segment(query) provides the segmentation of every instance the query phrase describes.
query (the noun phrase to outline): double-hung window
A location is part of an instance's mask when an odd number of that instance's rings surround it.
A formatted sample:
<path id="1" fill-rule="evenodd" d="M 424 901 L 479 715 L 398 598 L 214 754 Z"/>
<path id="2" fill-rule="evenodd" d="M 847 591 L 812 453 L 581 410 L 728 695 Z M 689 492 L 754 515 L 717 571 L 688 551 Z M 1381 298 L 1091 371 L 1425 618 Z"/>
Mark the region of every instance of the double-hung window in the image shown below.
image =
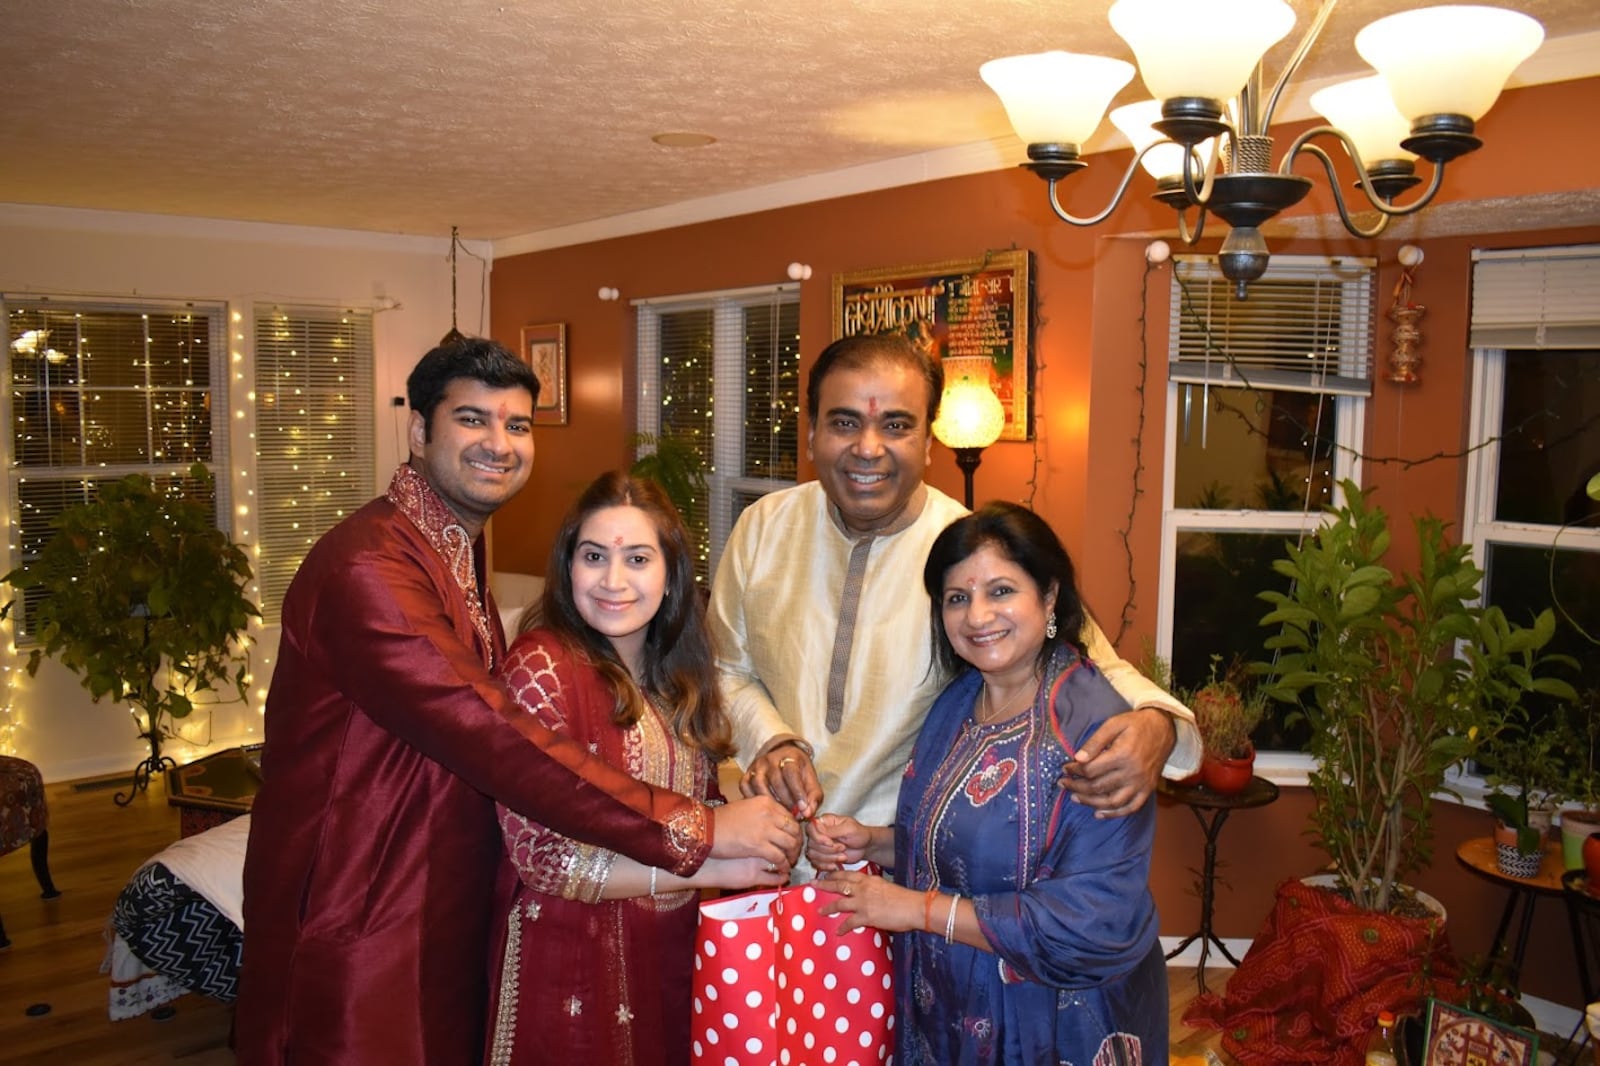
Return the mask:
<path id="1" fill-rule="evenodd" d="M 1374 282 L 1371 260 L 1274 256 L 1266 276 L 1252 283 L 1241 301 L 1210 258 L 1176 257 L 1171 296 L 1158 651 L 1170 661 L 1175 685 L 1191 688 L 1205 681 L 1215 656 L 1222 665 L 1266 659 L 1263 643 L 1271 634 L 1258 623 L 1269 607 L 1256 594 L 1284 582 L 1271 568 L 1286 544 L 1321 522 L 1321 509 L 1338 498 L 1338 481 L 1360 478 L 1358 460 L 1372 366 Z M 1284 722 L 1284 708 L 1274 706 L 1254 737 L 1259 750 L 1300 750 L 1307 737 Z"/>
<path id="2" fill-rule="evenodd" d="M 135 473 L 148 476 L 158 487 L 175 496 L 203 497 L 211 504 L 218 527 L 228 529 L 225 310 L 222 304 L 100 301 L 10 296 L 3 298 L 10 388 L 6 392 L 8 494 L 13 564 L 32 561 L 50 537 L 52 520 L 68 507 L 95 499 L 101 486 Z M 29 609 L 43 592 L 29 589 L 18 619 L 18 637 L 27 638 Z M 196 461 L 212 472 L 211 485 L 189 476 Z"/>
<path id="3" fill-rule="evenodd" d="M 795 285 L 781 285 L 638 301 L 638 431 L 651 439 L 671 439 L 694 448 L 704 464 L 706 491 L 683 516 L 698 541 L 696 574 L 704 581 L 714 572 L 723 545 L 742 510 L 763 494 L 795 484 L 798 466 L 798 415 L 801 398 L 799 367 L 799 296 Z"/>
<path id="4" fill-rule="evenodd" d="M 1484 602 L 1502 607 L 1511 621 L 1527 624 L 1545 607 L 1554 606 L 1558 630 L 1547 650 L 1573 656 L 1580 663 L 1580 673 L 1559 672 L 1592 701 L 1600 697 L 1600 503 L 1586 495 L 1586 486 L 1600 471 L 1600 246 L 1478 252 L 1474 271 L 1471 337 L 1473 364 L 1470 440 L 1477 446 L 1469 462 L 1464 534 L 1486 574 Z M 1534 698 L 1530 708 L 1537 717 L 1552 710 Z"/>

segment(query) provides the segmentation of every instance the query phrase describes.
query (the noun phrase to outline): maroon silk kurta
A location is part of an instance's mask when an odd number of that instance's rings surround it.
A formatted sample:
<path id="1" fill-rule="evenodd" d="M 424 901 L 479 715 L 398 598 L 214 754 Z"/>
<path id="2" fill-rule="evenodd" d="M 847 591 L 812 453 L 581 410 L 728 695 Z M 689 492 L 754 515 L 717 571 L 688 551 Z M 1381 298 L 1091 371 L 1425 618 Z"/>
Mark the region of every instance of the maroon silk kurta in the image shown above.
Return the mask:
<path id="1" fill-rule="evenodd" d="M 480 1060 L 487 999 L 489 918 L 500 843 L 494 800 L 563 832 L 674 871 L 692 872 L 709 852 L 709 821 L 699 804 L 633 780 L 521 713 L 489 668 L 504 656 L 504 639 L 491 601 L 471 612 L 460 582 L 435 544 L 389 498 L 374 501 L 325 535 L 309 554 L 283 602 L 281 646 L 267 705 L 263 785 L 255 804 L 244 874 L 245 945 L 235 1033 L 238 1062 L 468 1066 Z M 470 560 L 482 587 L 483 555 L 480 537 Z"/>

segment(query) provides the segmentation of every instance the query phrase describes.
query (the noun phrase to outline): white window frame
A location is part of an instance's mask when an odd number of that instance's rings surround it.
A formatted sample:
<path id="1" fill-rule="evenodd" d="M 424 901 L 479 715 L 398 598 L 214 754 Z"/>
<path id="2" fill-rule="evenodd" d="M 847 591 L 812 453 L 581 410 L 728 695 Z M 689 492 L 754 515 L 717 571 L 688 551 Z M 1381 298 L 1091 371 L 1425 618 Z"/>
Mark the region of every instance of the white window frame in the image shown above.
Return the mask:
<path id="1" fill-rule="evenodd" d="M 710 308 L 713 316 L 714 355 L 713 380 L 713 454 L 706 474 L 709 553 L 708 574 L 714 575 L 734 522 L 733 500 L 738 493 L 762 495 L 795 485 L 793 480 L 763 479 L 720 473 L 743 470 L 743 432 L 745 353 L 740 342 L 743 310 L 749 305 L 772 301 L 775 297 L 794 293 L 794 303 L 798 304 L 799 285 L 780 284 L 635 300 L 637 312 L 637 432 L 655 437 L 660 433 L 661 398 L 659 332 L 656 326 L 662 314 Z M 803 403 L 803 386 L 798 393 Z"/>
<path id="2" fill-rule="evenodd" d="M 1192 532 L 1281 534 L 1287 539 L 1301 537 L 1327 520 L 1319 505 L 1311 511 L 1272 511 L 1242 508 L 1222 510 L 1178 507 L 1175 500 L 1177 445 L 1183 415 L 1179 389 L 1185 385 L 1202 387 L 1194 377 L 1168 377 L 1166 396 L 1156 652 L 1170 661 L 1173 649 L 1177 542 L 1180 534 Z M 1333 453 L 1333 493 L 1335 506 L 1344 503 L 1340 483 L 1347 478 L 1362 485 L 1361 451 L 1364 443 L 1367 397 L 1346 388 L 1321 393 L 1333 405 L 1336 438 L 1341 444 Z M 1256 773 L 1281 785 L 1305 785 L 1316 759 L 1303 752 L 1263 751 L 1257 753 Z M 1292 275 L 1336 263 L 1350 264 L 1349 256 L 1335 260 L 1323 257 L 1279 256 L 1273 259 L 1274 269 Z M 1174 302 L 1170 334 L 1169 365 L 1177 359 L 1178 312 L 1174 279 Z M 1244 389 L 1241 381 L 1211 376 L 1210 388 Z M 1286 380 L 1279 374 L 1268 380 L 1250 382 L 1256 388 L 1283 388 Z M 1345 373 L 1358 378 L 1363 371 L 1350 360 L 1340 360 Z M 1352 307 L 1350 314 L 1372 316 L 1373 308 Z"/>

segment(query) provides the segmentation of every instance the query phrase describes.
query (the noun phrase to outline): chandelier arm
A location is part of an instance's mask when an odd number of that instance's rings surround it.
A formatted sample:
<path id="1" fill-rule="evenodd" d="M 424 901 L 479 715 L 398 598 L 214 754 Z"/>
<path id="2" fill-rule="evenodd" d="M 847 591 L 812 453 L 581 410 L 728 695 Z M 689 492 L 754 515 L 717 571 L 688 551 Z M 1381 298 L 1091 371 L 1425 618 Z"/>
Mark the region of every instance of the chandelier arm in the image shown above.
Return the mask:
<path id="1" fill-rule="evenodd" d="M 1260 128 L 1257 132 L 1264 134 L 1270 131 L 1273 115 L 1283 92 L 1318 39 L 1339 0 L 1324 0 L 1310 26 L 1298 44 L 1291 58 L 1280 72 L 1267 99 L 1265 106 L 1261 113 Z"/>
<path id="2" fill-rule="evenodd" d="M 1312 138 L 1322 135 L 1332 136 L 1341 142 L 1357 174 L 1357 181 L 1372 209 L 1387 217 L 1401 217 L 1415 213 L 1428 205 L 1442 186 L 1444 163 L 1433 163 L 1431 179 L 1426 189 L 1412 202 L 1398 206 L 1386 201 L 1374 191 L 1371 178 L 1355 146 L 1347 134 L 1333 126 L 1320 126 L 1308 130 L 1296 138 L 1285 155 L 1279 169 L 1282 174 L 1291 174 L 1296 157 L 1302 153 L 1312 154 L 1320 159 L 1329 177 L 1329 181 L 1343 214 L 1344 206 L 1336 170 L 1330 155 L 1318 146 L 1310 143 Z M 1357 229 L 1351 226 L 1346 216 L 1346 226 L 1354 233 L 1361 235 Z"/>
<path id="3" fill-rule="evenodd" d="M 1206 209 L 1202 206 L 1197 209 L 1196 224 L 1191 234 L 1186 213 L 1187 208 L 1177 208 L 1179 234 L 1180 238 L 1186 246 L 1193 246 L 1199 242 L 1203 235 L 1207 213 Z"/>
<path id="4" fill-rule="evenodd" d="M 1072 215 L 1062 207 L 1058 197 L 1057 188 L 1060 178 L 1047 178 L 1049 200 L 1051 207 L 1059 219 L 1075 226 L 1086 227 L 1096 225 L 1103 221 L 1118 207 L 1138 170 L 1141 159 L 1156 145 L 1151 145 L 1136 154 L 1120 181 L 1109 202 L 1101 211 L 1091 217 L 1081 218 Z"/>
<path id="5" fill-rule="evenodd" d="M 1340 217 L 1347 231 L 1359 238 L 1369 239 L 1378 236 L 1386 229 L 1393 215 L 1406 212 L 1386 212 L 1381 214 L 1372 229 L 1364 229 L 1354 221 L 1339 185 L 1338 177 L 1332 160 L 1328 153 L 1317 145 L 1302 145 L 1300 150 L 1317 158 L 1321 161 L 1329 177 L 1329 187 L 1333 194 Z M 1373 201 L 1374 206 L 1383 206 L 1377 201 Z M 1366 190 L 1364 174 L 1362 188 Z M 1369 191 L 1367 197 L 1369 201 L 1373 199 Z"/>
<path id="6" fill-rule="evenodd" d="M 1219 134 L 1217 138 L 1218 142 L 1213 151 L 1209 161 L 1202 161 L 1206 167 L 1204 182 L 1201 188 L 1197 190 L 1194 185 L 1192 164 L 1198 152 L 1193 148 L 1185 152 L 1182 173 L 1184 190 L 1191 203 L 1203 209 L 1209 203 L 1215 179 L 1222 155 L 1221 137 L 1226 134 L 1232 143 L 1235 136 L 1232 127 L 1228 127 L 1223 134 Z"/>

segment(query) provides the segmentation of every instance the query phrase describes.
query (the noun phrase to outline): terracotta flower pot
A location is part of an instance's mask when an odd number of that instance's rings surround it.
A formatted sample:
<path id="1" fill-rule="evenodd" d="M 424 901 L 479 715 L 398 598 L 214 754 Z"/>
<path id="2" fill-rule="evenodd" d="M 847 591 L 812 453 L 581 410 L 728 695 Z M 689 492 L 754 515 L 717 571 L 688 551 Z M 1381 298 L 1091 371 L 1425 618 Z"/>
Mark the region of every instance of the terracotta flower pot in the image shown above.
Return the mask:
<path id="1" fill-rule="evenodd" d="M 1582 857 L 1590 886 L 1600 885 L 1600 831 L 1589 835 L 1582 847 Z"/>
<path id="2" fill-rule="evenodd" d="M 1245 790 L 1252 778 L 1255 752 L 1252 746 L 1245 756 L 1237 758 L 1215 758 L 1209 755 L 1204 757 L 1200 773 L 1202 782 L 1209 789 L 1220 794 L 1233 794 Z"/>

